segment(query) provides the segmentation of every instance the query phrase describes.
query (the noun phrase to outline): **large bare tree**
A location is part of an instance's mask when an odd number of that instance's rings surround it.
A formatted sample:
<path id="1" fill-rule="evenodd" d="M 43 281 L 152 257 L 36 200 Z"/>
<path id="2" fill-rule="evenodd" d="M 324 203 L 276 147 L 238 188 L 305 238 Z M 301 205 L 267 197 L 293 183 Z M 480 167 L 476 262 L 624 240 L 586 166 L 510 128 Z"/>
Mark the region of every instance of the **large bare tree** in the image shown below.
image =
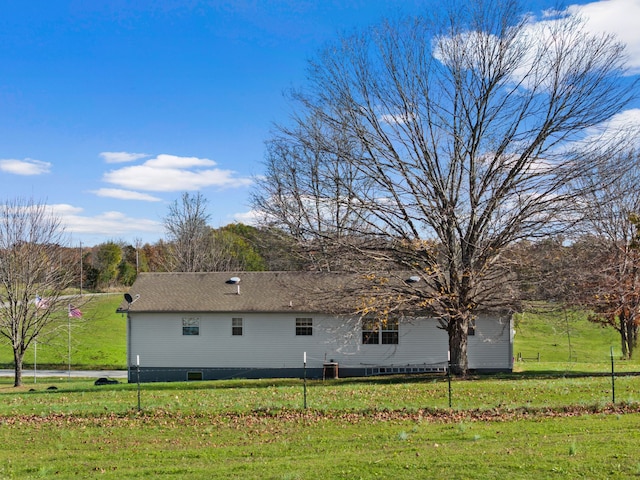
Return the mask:
<path id="1" fill-rule="evenodd" d="M 67 321 L 69 298 L 62 296 L 64 292 L 77 278 L 61 259 L 62 251 L 68 240 L 60 220 L 46 204 L 36 202 L 31 199 L 13 199 L 0 206 L 0 334 L 7 339 L 13 351 L 15 369 L 14 386 L 22 385 L 22 369 L 24 354 L 45 332 L 50 331 L 56 322 Z"/>
<path id="2" fill-rule="evenodd" d="M 306 152 L 295 159 L 328 159 L 350 174 L 321 178 L 327 188 L 304 190 L 305 202 L 299 201 L 301 185 L 310 184 L 310 163 L 304 168 L 286 163 L 290 149 L 267 159 L 267 174 L 256 207 L 265 208 L 272 223 L 296 233 L 302 220 L 307 234 L 331 238 L 300 213 L 329 203 L 351 215 L 338 239 L 357 238 L 352 244 L 362 252 L 373 238 L 375 261 L 384 260 L 414 271 L 429 288 L 416 288 L 417 283 L 407 284 L 407 297 L 420 306 L 429 305 L 447 331 L 453 371 L 467 372 L 467 331 L 480 305 L 502 296 L 495 266 L 503 249 L 515 240 L 553 233 L 568 219 L 576 220 L 575 197 L 581 193 L 575 180 L 597 166 L 618 148 L 616 135 L 598 136 L 595 129 L 621 111 L 632 95 L 634 85 L 624 79 L 624 46 L 610 35 L 591 35 L 579 19 L 560 13 L 537 23 L 516 0 L 451 1 L 446 14 L 427 13 L 422 17 L 384 23 L 363 33 L 346 36 L 324 50 L 309 66 L 309 86 L 292 94 L 296 112 L 292 124 L 278 127 L 277 140 Z M 342 142 L 326 141 L 321 132 L 339 132 Z M 330 196 L 336 181 L 345 191 Z"/>
<path id="3" fill-rule="evenodd" d="M 331 125 L 323 125 L 318 118 L 299 118 L 296 126 L 280 135 L 275 135 L 267 144 L 266 175 L 257 179 L 252 202 L 266 224 L 275 219 L 277 224 L 285 224 L 287 232 L 300 242 L 297 251 L 304 261 L 318 270 L 337 270 L 345 267 L 344 248 L 341 244 L 348 241 L 353 233 L 366 227 L 367 211 L 355 198 L 349 202 L 352 191 L 366 192 L 372 184 L 349 160 L 362 154 L 357 143 L 352 141 L 341 129 Z"/>

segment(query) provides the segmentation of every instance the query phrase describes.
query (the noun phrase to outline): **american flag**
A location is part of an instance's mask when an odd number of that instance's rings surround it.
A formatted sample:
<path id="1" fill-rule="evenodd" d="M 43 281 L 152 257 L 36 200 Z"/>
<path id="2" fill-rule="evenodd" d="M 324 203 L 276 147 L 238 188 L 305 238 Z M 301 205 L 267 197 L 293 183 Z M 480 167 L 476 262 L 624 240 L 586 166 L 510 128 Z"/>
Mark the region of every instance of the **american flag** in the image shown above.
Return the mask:
<path id="1" fill-rule="evenodd" d="M 69 304 L 69 310 L 68 314 L 70 318 L 80 318 L 82 317 L 82 313 L 81 310 L 76 307 L 72 306 L 74 305 Z"/>
<path id="2" fill-rule="evenodd" d="M 41 309 L 45 309 L 49 307 L 49 303 L 47 299 L 44 299 L 38 295 L 36 295 L 35 302 L 36 308 Z"/>

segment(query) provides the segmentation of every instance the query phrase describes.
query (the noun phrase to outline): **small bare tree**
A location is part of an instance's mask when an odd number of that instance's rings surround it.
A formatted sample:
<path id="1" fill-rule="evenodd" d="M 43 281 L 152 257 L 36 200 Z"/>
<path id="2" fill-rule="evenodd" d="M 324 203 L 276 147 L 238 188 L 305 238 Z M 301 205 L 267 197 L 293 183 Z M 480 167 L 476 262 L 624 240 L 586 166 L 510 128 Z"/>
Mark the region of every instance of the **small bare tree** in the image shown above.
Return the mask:
<path id="1" fill-rule="evenodd" d="M 23 199 L 14 199 L 0 205 L 0 334 L 8 340 L 13 351 L 15 369 L 14 386 L 22 386 L 22 368 L 24 355 L 28 348 L 45 332 L 51 329 L 54 323 L 67 320 L 69 299 L 61 297 L 65 289 L 70 286 L 75 279 L 72 271 L 60 260 L 62 248 L 68 243 L 61 221 L 45 204 Z"/>
<path id="2" fill-rule="evenodd" d="M 167 271 L 191 272 L 206 271 L 210 247 L 209 242 L 211 229 L 208 225 L 209 215 L 206 210 L 208 201 L 199 193 L 192 195 L 185 191 L 179 200 L 174 201 L 170 206 L 168 213 L 164 220 L 164 224 L 168 239 Z"/>
<path id="3" fill-rule="evenodd" d="M 575 296 L 574 302 L 587 308 L 591 311 L 590 320 L 605 326 L 613 327 L 620 334 L 622 357 L 630 360 L 636 347 L 640 317 L 640 252 L 638 244 L 638 234 L 640 207 L 640 157 L 637 152 L 631 151 L 624 155 L 616 156 L 611 160 L 617 165 L 633 165 L 614 183 L 603 182 L 599 170 L 593 171 L 588 183 L 598 187 L 589 190 L 580 203 L 584 211 L 584 220 L 580 225 L 581 232 L 589 236 L 590 250 L 588 257 L 592 264 L 583 265 L 582 272 L 565 280 L 572 285 Z M 577 254 L 573 256 L 577 260 L 581 257 Z"/>
<path id="4" fill-rule="evenodd" d="M 567 218 L 575 220 L 576 179 L 599 166 L 617 148 L 615 136 L 591 142 L 586 133 L 611 118 L 631 99 L 634 83 L 620 80 L 624 72 L 624 46 L 609 35 L 591 35 L 577 18 L 561 15 L 536 24 L 516 0 L 454 0 L 446 17 L 427 16 L 382 24 L 361 34 L 345 37 L 322 52 L 309 68 L 309 88 L 293 94 L 297 110 L 292 127 L 280 128 L 279 141 L 303 150 L 308 157 L 330 160 L 321 170 L 327 170 L 336 161 L 358 181 L 340 183 L 346 190 L 338 195 L 328 195 L 336 178 L 318 177 L 326 188 L 315 188 L 295 207 L 306 212 L 325 204 L 347 210 L 352 217 L 341 235 L 359 239 L 351 244 L 362 253 L 368 243 L 360 240 L 375 238 L 372 259 L 398 264 L 412 271 L 429 285 L 430 307 L 448 333 L 452 367 L 457 374 L 468 371 L 467 332 L 481 302 L 502 296 L 496 264 L 506 246 L 517 240 L 549 234 L 562 229 Z M 303 215 L 291 216 L 289 205 L 281 200 L 300 197 L 300 185 L 312 184 L 308 168 L 289 167 L 280 155 L 267 160 L 266 192 L 257 208 L 273 201 L 267 210 L 276 225 L 297 232 L 301 220 L 310 235 L 327 236 Z M 327 141 L 323 132 L 340 132 L 341 143 Z M 285 184 L 273 174 L 284 167 L 290 179 Z M 424 294 L 414 298 L 417 303 L 425 303 Z"/>

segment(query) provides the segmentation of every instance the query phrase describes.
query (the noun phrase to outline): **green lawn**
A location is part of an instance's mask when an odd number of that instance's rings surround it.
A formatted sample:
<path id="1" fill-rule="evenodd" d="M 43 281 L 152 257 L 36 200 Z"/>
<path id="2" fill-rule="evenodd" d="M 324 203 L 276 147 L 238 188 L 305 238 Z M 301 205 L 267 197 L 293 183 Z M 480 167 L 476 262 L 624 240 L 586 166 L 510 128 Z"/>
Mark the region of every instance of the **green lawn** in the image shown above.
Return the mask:
<path id="1" fill-rule="evenodd" d="M 640 376 L 581 376 L 586 372 L 611 372 L 611 345 L 615 349 L 616 372 L 637 370 L 637 361 L 620 362 L 617 335 L 580 318 L 527 314 L 516 319 L 515 355 L 521 352 L 526 361 L 516 362 L 517 373 L 456 380 L 440 376 L 376 377 L 307 382 L 297 379 L 242 380 L 178 383 L 126 384 L 94 386 L 92 381 L 65 377 L 67 347 L 65 330 L 37 348 L 39 364 L 60 365 L 62 375 L 14 389 L 11 378 L 0 379 L 0 479 L 70 478 L 231 478 L 306 479 L 433 478 L 466 479 L 627 478 L 640 477 L 640 459 L 636 453 L 640 435 Z M 125 318 L 114 312 L 122 296 L 96 297 L 83 307 L 84 321 L 72 328 L 73 368 L 125 367 Z M 10 350 L 5 346 L 0 355 L 1 362 L 10 362 Z M 305 389 L 308 408 L 304 408 Z"/>
<path id="2" fill-rule="evenodd" d="M 637 455 L 639 414 L 531 419 L 502 422 L 464 422 L 452 423 L 414 419 L 379 420 L 368 417 L 333 419 L 309 417 L 272 418 L 184 417 L 60 417 L 23 421 L 19 425 L 6 423 L 0 431 L 0 439 L 5 447 L 0 452 L 0 477 L 5 478 L 168 478 L 191 479 L 233 478 L 244 479 L 441 479 L 575 479 L 629 479 L 640 475 L 640 462 Z"/>
<path id="3" fill-rule="evenodd" d="M 142 384 L 140 391 L 141 411 L 137 409 L 138 389 L 134 383 L 98 387 L 85 380 L 50 379 L 34 387 L 15 389 L 8 382 L 0 386 L 0 478 L 272 478 L 276 479 L 443 478 L 461 479 L 528 478 L 628 478 L 640 475 L 640 460 L 637 455 L 640 415 L 640 377 L 617 378 L 617 385 L 624 398 L 611 405 L 610 384 L 606 378 L 541 378 L 522 375 L 511 378 L 488 378 L 452 381 L 453 409 L 447 406 L 448 386 L 446 379 L 422 376 L 307 382 L 308 409 L 303 409 L 304 383 L 299 380 L 232 381 Z"/>
<path id="4" fill-rule="evenodd" d="M 115 312 L 122 299 L 122 294 L 108 294 L 110 295 L 85 296 L 81 307 L 83 315 L 82 319 L 72 319 L 71 330 L 71 363 L 73 369 L 126 369 L 126 317 Z M 34 356 L 39 368 L 52 368 L 67 369 L 69 357 L 69 326 L 66 312 L 62 312 L 60 321 L 46 332 L 37 344 L 36 356 L 32 346 L 26 353 L 24 359 L 24 368 L 33 368 Z M 0 346 L 0 364 L 6 368 L 13 368 L 13 353 L 6 339 Z"/>
<path id="5" fill-rule="evenodd" d="M 551 311 L 543 313 L 526 312 L 514 317 L 515 338 L 514 343 L 515 371 L 595 372 L 611 371 L 611 349 L 613 348 L 616 371 L 640 371 L 640 356 L 636 355 L 630 360 L 620 361 L 621 351 L 619 334 L 613 328 L 604 328 L 586 320 L 586 315 L 574 312 Z M 521 355 L 524 361 L 517 361 Z"/>

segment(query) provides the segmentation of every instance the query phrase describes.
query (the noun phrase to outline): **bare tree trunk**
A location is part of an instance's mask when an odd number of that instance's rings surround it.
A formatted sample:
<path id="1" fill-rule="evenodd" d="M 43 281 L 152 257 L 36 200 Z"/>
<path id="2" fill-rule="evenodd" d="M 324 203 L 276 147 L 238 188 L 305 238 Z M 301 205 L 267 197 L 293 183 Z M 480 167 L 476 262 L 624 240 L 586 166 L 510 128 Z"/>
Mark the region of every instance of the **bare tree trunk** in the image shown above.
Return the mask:
<path id="1" fill-rule="evenodd" d="M 636 337 L 637 327 L 634 320 L 633 316 L 630 316 L 630 318 L 625 317 L 625 323 L 624 328 L 626 331 L 627 355 L 626 358 L 631 359 L 633 355 L 634 348 L 636 345 Z"/>
<path id="2" fill-rule="evenodd" d="M 24 352 L 21 353 L 19 350 L 14 349 L 14 363 L 15 367 L 14 372 L 14 387 L 22 386 L 22 382 L 23 362 Z"/>
<path id="3" fill-rule="evenodd" d="M 448 326 L 450 361 L 451 372 L 455 375 L 466 375 L 468 368 L 468 359 L 467 355 L 469 316 L 457 316 L 449 320 Z"/>
<path id="4" fill-rule="evenodd" d="M 618 316 L 618 320 L 619 324 L 618 328 L 617 328 L 620 334 L 622 355 L 622 359 L 629 359 L 631 356 L 631 352 L 630 343 L 628 335 L 629 334 L 628 323 L 629 323 L 627 317 L 623 311 Z"/>

